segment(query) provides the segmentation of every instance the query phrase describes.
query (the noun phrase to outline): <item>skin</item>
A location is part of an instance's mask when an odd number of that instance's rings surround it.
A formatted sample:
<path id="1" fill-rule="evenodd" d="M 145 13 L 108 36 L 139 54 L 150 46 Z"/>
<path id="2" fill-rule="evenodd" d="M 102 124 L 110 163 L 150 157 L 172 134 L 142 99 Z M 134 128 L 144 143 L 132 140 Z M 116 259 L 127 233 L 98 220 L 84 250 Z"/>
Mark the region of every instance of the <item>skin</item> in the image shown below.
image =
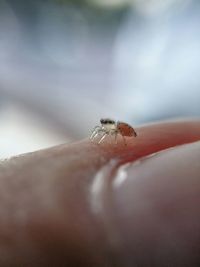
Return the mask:
<path id="1" fill-rule="evenodd" d="M 100 145 L 84 140 L 77 143 L 61 145 L 56 147 L 23 155 L 2 161 L 0 165 L 0 266 L 5 267 L 38 266 L 59 267 L 63 266 L 76 267 L 158 267 L 195 267 L 200 266 L 200 135 L 200 121 L 174 121 L 136 128 L 137 138 L 128 138 L 126 147 L 121 140 L 116 147 L 109 139 Z"/>

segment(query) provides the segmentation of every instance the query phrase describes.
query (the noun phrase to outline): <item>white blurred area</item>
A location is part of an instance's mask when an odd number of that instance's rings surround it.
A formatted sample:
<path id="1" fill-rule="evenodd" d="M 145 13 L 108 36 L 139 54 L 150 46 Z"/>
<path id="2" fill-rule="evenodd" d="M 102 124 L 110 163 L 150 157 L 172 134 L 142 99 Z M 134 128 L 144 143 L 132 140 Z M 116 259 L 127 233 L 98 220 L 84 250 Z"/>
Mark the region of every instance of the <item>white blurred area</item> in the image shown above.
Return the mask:
<path id="1" fill-rule="evenodd" d="M 53 145 L 59 144 L 64 142 L 69 141 L 65 135 L 60 134 L 52 127 L 50 127 L 48 123 L 46 124 L 37 117 L 23 109 L 22 107 L 12 105 L 7 107 L 1 112 L 0 121 L 1 121 L 0 128 L 1 137 L 0 140 L 0 152 L 1 158 L 6 158 L 12 155 L 15 155 L 41 149 Z"/>
<path id="2" fill-rule="evenodd" d="M 199 34 L 200 22 L 200 2 L 196 0 L 115 0 L 109 1 L 89 0 L 74 4 L 73 2 L 53 0 L 45 1 L 24 1 L 0 0 L 0 157 L 6 157 L 55 145 L 60 143 L 72 141 L 87 137 L 94 126 L 99 123 L 100 117 L 109 117 L 119 120 L 123 120 L 135 125 L 141 123 L 170 118 L 192 116 L 199 117 L 200 113 L 199 101 L 200 97 L 200 38 Z"/>

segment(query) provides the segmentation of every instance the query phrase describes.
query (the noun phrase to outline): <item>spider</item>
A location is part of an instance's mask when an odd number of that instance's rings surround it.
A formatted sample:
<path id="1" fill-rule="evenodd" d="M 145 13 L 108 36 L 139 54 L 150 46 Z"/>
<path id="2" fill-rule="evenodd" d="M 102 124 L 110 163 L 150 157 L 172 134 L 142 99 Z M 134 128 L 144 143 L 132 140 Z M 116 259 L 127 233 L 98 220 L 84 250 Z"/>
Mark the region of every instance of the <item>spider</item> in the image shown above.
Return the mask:
<path id="1" fill-rule="evenodd" d="M 121 122 L 115 122 L 114 120 L 107 118 L 105 119 L 100 119 L 101 126 L 97 126 L 94 128 L 90 137 L 90 140 L 94 141 L 95 138 L 99 136 L 101 137 L 97 144 L 99 144 L 109 135 L 114 135 L 115 139 L 115 143 L 117 144 L 117 136 L 119 133 L 122 137 L 125 145 L 127 145 L 125 137 L 136 137 L 137 135 L 136 131 L 129 125 L 127 123 Z"/>

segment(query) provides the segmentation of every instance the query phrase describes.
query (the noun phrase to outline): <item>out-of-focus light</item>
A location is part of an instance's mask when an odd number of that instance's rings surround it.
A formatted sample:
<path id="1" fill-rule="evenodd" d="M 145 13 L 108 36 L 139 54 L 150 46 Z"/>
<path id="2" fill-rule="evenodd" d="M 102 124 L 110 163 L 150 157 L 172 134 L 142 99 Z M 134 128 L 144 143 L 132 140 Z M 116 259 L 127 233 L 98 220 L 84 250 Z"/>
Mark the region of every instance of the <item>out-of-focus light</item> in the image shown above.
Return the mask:
<path id="1" fill-rule="evenodd" d="M 45 148 L 52 146 L 69 141 L 68 137 L 61 134 L 58 129 L 49 126 L 49 125 L 34 114 L 23 108 L 14 104 L 12 104 L 4 107 L 0 114 L 0 118 L 1 122 L 0 127 L 1 136 L 0 143 L 0 158 L 7 158 L 11 156 L 20 154 Z"/>
<path id="2" fill-rule="evenodd" d="M 142 13 L 143 15 L 147 15 L 151 16 L 152 15 L 159 14 L 168 10 L 169 9 L 179 7 L 183 7 L 191 1 L 192 0 L 134 0 L 133 3 L 134 3 L 134 7 L 138 10 L 138 12 Z"/>
<path id="3" fill-rule="evenodd" d="M 180 4 L 178 10 L 178 5 L 166 12 L 156 14 L 148 19 L 143 20 L 143 16 L 140 17 L 141 24 L 135 23 L 135 10 L 131 10 L 130 14 L 124 21 L 119 32 L 113 49 L 114 59 L 112 80 L 115 91 L 112 98 L 118 109 L 128 118 L 132 117 L 134 121 L 139 122 L 171 117 L 176 116 L 199 116 L 199 104 L 198 102 L 200 93 L 199 86 L 199 74 L 200 56 L 199 45 L 200 41 L 198 33 L 200 20 L 199 19 L 199 11 L 195 5 L 191 4 L 188 9 L 183 8 L 182 4 L 190 1 L 175 1 Z M 192 102 L 192 105 L 187 104 Z"/>
<path id="4" fill-rule="evenodd" d="M 88 0 L 88 3 L 101 7 L 108 8 L 119 8 L 127 6 L 133 3 L 134 0 Z"/>
<path id="5" fill-rule="evenodd" d="M 84 16 L 77 8 L 73 6 L 61 5 L 52 5 L 40 4 L 40 15 L 38 18 L 39 23 L 38 36 L 40 43 L 41 49 L 43 53 L 51 62 L 59 65 L 63 67 L 75 67 L 85 60 L 87 60 L 86 52 L 87 46 L 86 48 L 88 37 L 88 26 Z"/>
<path id="6" fill-rule="evenodd" d="M 0 1 L 0 64 L 2 64 L 2 60 L 6 60 L 17 50 L 21 37 L 21 32 L 19 22 L 14 12 L 11 7 L 10 7 L 6 1 Z"/>

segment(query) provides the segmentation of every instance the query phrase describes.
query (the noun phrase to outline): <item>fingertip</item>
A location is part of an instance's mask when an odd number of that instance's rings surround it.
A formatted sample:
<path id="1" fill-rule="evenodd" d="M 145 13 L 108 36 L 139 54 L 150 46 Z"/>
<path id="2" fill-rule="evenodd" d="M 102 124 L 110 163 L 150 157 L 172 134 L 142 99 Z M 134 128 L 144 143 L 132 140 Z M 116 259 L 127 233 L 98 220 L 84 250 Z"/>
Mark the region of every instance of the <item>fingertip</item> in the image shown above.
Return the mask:
<path id="1" fill-rule="evenodd" d="M 113 177 L 107 194 L 112 195 L 110 214 L 103 215 L 112 217 L 112 221 L 115 226 L 115 234 L 117 234 L 121 245 L 119 250 L 116 254 L 120 255 L 120 259 L 127 262 L 127 266 L 133 266 L 136 262 L 141 266 L 148 266 L 149 262 L 153 262 L 156 267 L 168 265 L 177 266 L 199 266 L 200 260 L 198 252 L 200 245 L 199 241 L 200 239 L 200 207 L 197 205 L 200 193 L 200 166 L 199 162 L 200 158 L 200 142 L 194 142 L 194 143 L 172 148 L 155 154 L 150 157 L 143 158 L 127 165 L 121 165 Z"/>

